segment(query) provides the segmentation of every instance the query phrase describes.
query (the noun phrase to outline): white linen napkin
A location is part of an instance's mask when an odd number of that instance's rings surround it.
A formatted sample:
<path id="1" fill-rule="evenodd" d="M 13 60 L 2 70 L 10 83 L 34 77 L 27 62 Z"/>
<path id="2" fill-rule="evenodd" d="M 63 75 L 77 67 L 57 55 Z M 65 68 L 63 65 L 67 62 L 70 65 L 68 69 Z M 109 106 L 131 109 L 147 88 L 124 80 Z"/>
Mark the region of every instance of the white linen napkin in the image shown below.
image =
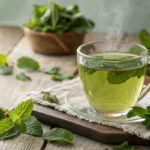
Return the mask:
<path id="1" fill-rule="evenodd" d="M 40 104 L 46 106 L 52 107 L 57 110 L 60 111 L 62 111 L 72 116 L 75 116 L 81 119 L 88 120 L 86 121 L 92 122 L 94 122 L 93 121 L 76 113 L 73 111 L 66 105 L 65 100 L 66 95 L 73 89 L 79 87 L 81 87 L 81 82 L 79 78 L 77 78 L 70 81 L 66 81 L 61 83 L 62 84 L 57 85 L 45 90 L 42 91 L 46 91 L 49 92 L 52 94 L 56 95 L 59 100 L 59 105 L 42 100 L 42 98 L 41 91 L 34 92 L 30 93 L 30 96 L 28 97 L 32 98 L 35 103 Z M 140 122 L 136 123 L 132 123 L 128 124 L 122 123 L 106 122 L 94 121 L 95 122 L 106 125 L 111 126 L 122 129 L 123 130 L 128 133 L 137 135 L 139 137 L 145 139 L 149 139 L 150 137 L 150 130 L 147 130 L 144 125 Z M 150 104 L 150 93 L 149 93 L 137 104 L 143 107 L 149 106 Z M 82 96 L 81 94 L 81 98 L 82 100 Z"/>

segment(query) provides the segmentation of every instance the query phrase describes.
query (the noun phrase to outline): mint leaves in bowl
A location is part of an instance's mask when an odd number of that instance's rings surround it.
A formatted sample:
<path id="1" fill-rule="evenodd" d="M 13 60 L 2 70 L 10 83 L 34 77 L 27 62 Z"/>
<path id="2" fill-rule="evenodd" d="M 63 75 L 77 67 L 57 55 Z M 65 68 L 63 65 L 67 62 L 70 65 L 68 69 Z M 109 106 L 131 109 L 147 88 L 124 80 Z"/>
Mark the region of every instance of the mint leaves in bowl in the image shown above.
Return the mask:
<path id="1" fill-rule="evenodd" d="M 79 11 L 79 7 L 76 4 L 66 7 L 61 6 L 55 3 L 51 3 L 51 5 L 44 5 L 42 6 L 38 5 L 34 5 L 33 17 L 29 20 L 29 22 L 23 25 L 23 28 L 25 33 L 29 40 L 31 46 L 33 50 L 40 53 L 47 54 L 59 55 L 76 53 L 76 51 L 77 47 L 83 43 L 84 38 L 85 34 L 86 34 L 93 30 L 94 26 L 94 22 L 88 19 Z"/>

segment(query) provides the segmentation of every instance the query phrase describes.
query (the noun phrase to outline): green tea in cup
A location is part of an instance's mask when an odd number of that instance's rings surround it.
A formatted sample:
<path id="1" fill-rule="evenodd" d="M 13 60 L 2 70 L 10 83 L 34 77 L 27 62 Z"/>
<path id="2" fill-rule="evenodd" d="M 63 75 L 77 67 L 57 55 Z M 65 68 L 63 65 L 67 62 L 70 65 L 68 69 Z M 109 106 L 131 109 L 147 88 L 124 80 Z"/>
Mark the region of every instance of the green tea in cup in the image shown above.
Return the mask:
<path id="1" fill-rule="evenodd" d="M 121 116 L 127 114 L 129 110 L 133 107 L 138 100 L 144 82 L 146 71 L 148 60 L 148 56 L 147 49 L 140 45 L 117 41 L 103 41 L 99 42 L 94 42 L 82 45 L 77 49 L 78 55 L 78 65 L 79 73 L 87 99 L 91 107 L 98 113 L 103 116 L 112 117 Z"/>

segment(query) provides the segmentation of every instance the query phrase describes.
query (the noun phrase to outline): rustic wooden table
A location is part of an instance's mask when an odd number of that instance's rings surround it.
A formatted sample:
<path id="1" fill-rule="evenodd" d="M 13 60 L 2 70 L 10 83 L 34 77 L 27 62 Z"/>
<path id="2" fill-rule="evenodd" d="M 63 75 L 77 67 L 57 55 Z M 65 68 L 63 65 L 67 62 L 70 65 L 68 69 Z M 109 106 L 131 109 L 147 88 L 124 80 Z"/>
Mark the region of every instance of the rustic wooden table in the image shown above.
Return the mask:
<path id="1" fill-rule="evenodd" d="M 35 59 L 40 63 L 41 67 L 53 66 L 57 66 L 61 68 L 61 72 L 67 74 L 72 74 L 76 68 L 76 55 L 68 56 L 46 56 L 35 53 L 32 51 L 28 43 L 28 42 L 21 29 L 17 27 L 6 27 L 0 26 L 0 53 L 8 55 L 9 62 L 12 63 L 16 61 L 16 59 L 22 56 L 29 56 Z M 23 82 L 16 80 L 15 75 L 22 70 L 15 68 L 13 75 L 5 76 L 0 75 L 0 106 L 10 109 L 23 100 L 23 99 L 29 91 L 33 91 L 47 88 L 54 85 L 59 84 L 59 82 L 52 81 L 48 75 L 44 75 L 39 72 L 32 72 L 28 74 L 32 77 L 32 82 Z M 41 139 L 43 138 L 22 134 L 12 140 L 0 141 L 0 150 L 85 150 L 83 149 L 90 150 L 111 150 L 112 146 L 104 144 L 82 137 L 78 135 L 75 135 L 74 143 L 73 145 L 53 144 L 48 144 Z M 107 37 L 103 32 L 99 34 L 91 34 L 86 37 L 86 41 L 94 40 L 99 39 L 104 39 Z M 130 36 L 126 35 L 119 35 L 120 38 L 124 40 L 138 42 L 138 38 L 134 35 Z M 42 124 L 45 131 L 50 129 L 52 127 Z M 146 150 L 150 149 L 150 148 L 146 147 L 139 147 L 140 150 Z"/>

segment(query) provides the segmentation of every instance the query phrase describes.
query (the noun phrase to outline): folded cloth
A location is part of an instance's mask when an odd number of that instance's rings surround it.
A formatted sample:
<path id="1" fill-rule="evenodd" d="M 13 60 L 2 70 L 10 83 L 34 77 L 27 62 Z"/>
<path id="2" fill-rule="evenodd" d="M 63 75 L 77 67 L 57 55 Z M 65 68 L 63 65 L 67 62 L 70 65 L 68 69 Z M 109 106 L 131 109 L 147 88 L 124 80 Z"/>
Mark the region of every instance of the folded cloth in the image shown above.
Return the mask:
<path id="1" fill-rule="evenodd" d="M 32 98 L 35 103 L 40 104 L 46 106 L 52 107 L 57 110 L 60 111 L 64 112 L 70 115 L 78 117 L 78 118 L 86 120 L 90 122 L 95 122 L 97 123 L 106 125 L 111 126 L 122 129 L 123 130 L 128 133 L 137 135 L 139 137 L 145 139 L 149 139 L 150 137 L 150 130 L 147 130 L 144 125 L 140 122 L 132 123 L 124 123 L 108 122 L 94 121 L 82 116 L 78 114 L 73 111 L 66 105 L 65 100 L 66 95 L 72 90 L 78 87 L 81 87 L 81 82 L 79 78 L 77 78 L 70 81 L 66 81 L 61 83 L 61 84 L 55 86 L 42 91 L 49 92 L 54 95 L 56 95 L 59 100 L 59 105 L 58 105 L 54 103 L 50 103 L 46 101 L 42 100 L 42 98 L 41 91 L 34 92 L 30 93 L 29 97 Z M 150 95 L 149 93 L 137 104 L 143 107 L 149 106 L 150 104 Z M 82 100 L 82 96 L 81 94 L 81 98 Z"/>

